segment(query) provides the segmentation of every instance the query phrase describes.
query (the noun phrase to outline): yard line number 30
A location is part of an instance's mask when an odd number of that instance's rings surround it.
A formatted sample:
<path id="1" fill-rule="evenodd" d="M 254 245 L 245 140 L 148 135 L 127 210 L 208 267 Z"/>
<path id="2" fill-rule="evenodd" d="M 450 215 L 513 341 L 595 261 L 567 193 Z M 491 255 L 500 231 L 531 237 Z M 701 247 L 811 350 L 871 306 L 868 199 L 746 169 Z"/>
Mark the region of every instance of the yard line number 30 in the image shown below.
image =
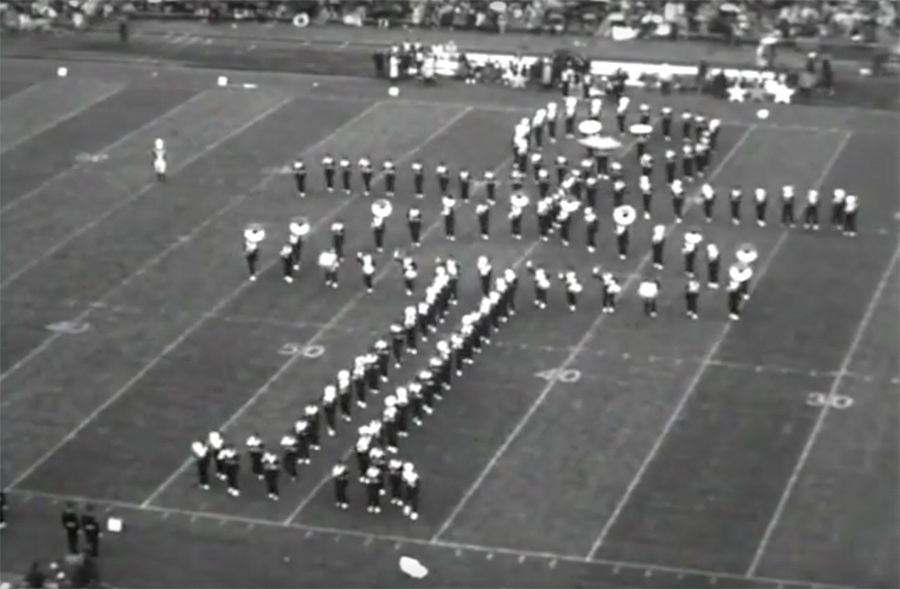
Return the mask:
<path id="1" fill-rule="evenodd" d="M 289 342 L 284 344 L 279 348 L 278 353 L 284 356 L 295 356 L 300 355 L 306 358 L 312 359 L 321 357 L 325 353 L 325 348 L 320 345 L 306 345 L 294 342 Z"/>
<path id="2" fill-rule="evenodd" d="M 820 408 L 829 407 L 833 409 L 841 410 L 846 409 L 852 406 L 854 402 L 853 398 L 848 396 L 836 394 L 829 394 L 817 392 L 812 392 L 807 395 L 806 405 Z"/>

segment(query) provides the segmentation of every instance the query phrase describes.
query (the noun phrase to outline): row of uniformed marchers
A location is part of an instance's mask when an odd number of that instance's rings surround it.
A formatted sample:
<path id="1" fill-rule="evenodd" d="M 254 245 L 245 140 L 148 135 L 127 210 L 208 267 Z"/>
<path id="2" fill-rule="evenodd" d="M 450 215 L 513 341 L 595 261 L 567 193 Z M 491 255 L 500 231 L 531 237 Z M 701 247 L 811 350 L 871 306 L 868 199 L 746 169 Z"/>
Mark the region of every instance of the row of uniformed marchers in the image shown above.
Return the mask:
<path id="1" fill-rule="evenodd" d="M 303 416 L 280 441 L 282 453 L 280 458 L 268 449 L 260 436 L 254 434 L 247 441 L 251 472 L 266 481 L 268 496 L 275 501 L 279 496 L 279 476 L 282 469 L 293 480 L 299 476 L 298 464 L 309 464 L 313 452 L 320 448 L 322 421 L 329 436 L 336 435 L 339 420 L 352 421 L 354 400 L 359 407 L 365 408 L 370 394 L 380 394 L 381 383 L 388 381 L 391 364 L 398 368 L 406 357 L 417 355 L 419 343 L 434 334 L 458 299 L 458 271 L 455 260 L 438 260 L 432 282 L 426 288 L 423 302 L 405 307 L 402 320 L 391 326 L 389 339 L 378 339 L 368 352 L 355 358 L 352 370 L 339 370 L 334 383 L 326 386 L 319 403 L 306 405 Z M 396 454 L 399 439 L 405 437 L 409 423 L 419 424 L 431 412 L 443 389 L 448 388 L 454 371 L 458 374 L 486 342 L 490 329 L 495 329 L 514 312 L 517 279 L 514 272 L 508 271 L 493 281 L 494 289 L 488 290 L 477 313 L 468 315 L 461 330 L 437 345 L 437 353 L 429 359 L 428 368 L 419 372 L 416 380 L 387 397 L 381 419 L 368 423 L 359 433 L 370 446 L 366 451 L 373 459 L 361 464 L 360 475 L 366 484 L 370 512 L 379 511 L 384 479 L 390 482 L 393 502 L 402 502 L 406 515 L 416 519 L 419 475 L 410 463 L 396 459 L 382 461 L 379 457 Z M 192 446 L 201 488 L 209 489 L 211 468 L 214 464 L 216 476 L 226 482 L 229 495 L 239 496 L 240 455 L 236 447 L 226 441 L 220 432 L 214 431 L 204 440 L 196 440 Z M 348 505 L 347 466 L 338 463 L 333 470 L 336 501 L 341 508 Z M 361 441 L 355 446 L 359 460 Z"/>

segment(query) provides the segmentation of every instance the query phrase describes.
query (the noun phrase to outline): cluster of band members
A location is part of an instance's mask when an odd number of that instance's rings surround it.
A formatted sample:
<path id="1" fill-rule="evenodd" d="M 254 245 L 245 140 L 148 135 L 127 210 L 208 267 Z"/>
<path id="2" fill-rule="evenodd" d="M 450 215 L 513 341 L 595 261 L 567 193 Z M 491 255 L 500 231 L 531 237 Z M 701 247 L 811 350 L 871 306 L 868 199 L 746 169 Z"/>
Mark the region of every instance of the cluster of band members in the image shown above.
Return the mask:
<path id="1" fill-rule="evenodd" d="M 651 222 L 660 216 L 654 201 L 654 157 L 647 150 L 648 136 L 658 132 L 669 146 L 676 140 L 672 109 L 663 108 L 654 122 L 646 104 L 639 107 L 638 123 L 627 126 L 628 97 L 620 95 L 616 104 L 616 130 L 634 135 L 639 171 L 640 210 L 627 203 L 629 190 L 622 164 L 611 156 L 622 144 L 615 140 L 607 145 L 581 141 L 589 149 L 581 162 L 571 163 L 562 155 L 546 162 L 543 147 L 557 142 L 558 134 L 574 140 L 581 129 L 577 119 L 578 98 L 565 96 L 563 113 L 552 102 L 518 124 L 513 137 L 514 167 L 507 184 L 509 235 L 522 240 L 525 212 L 532 211 L 539 240 L 557 238 L 565 248 L 576 239 L 575 220 L 581 209 L 583 246 L 591 253 L 597 249 L 601 182 L 609 185 L 617 256 L 624 260 L 631 254 L 630 226 L 640 217 Z M 384 494 L 410 519 L 418 518 L 419 476 L 413 463 L 400 457 L 399 448 L 411 425 L 420 426 L 460 374 L 490 340 L 491 334 L 515 314 L 519 272 L 513 266 L 495 274 L 490 257 L 481 255 L 472 272 L 480 286 L 480 303 L 449 336 L 440 339 L 424 367 L 413 379 L 384 396 L 381 417 L 358 427 L 353 449 L 369 513 L 379 513 Z M 352 361 L 352 369 L 340 370 L 316 403 L 307 404 L 302 415 L 279 441 L 280 456 L 255 433 L 245 441 L 252 475 L 264 480 L 269 498 L 278 500 L 281 470 L 294 481 L 320 445 L 323 426 L 329 437 L 336 435 L 339 420 L 352 421 L 354 403 L 363 409 L 389 378 L 390 366 L 398 367 L 436 332 L 458 300 L 459 282 L 467 271 L 451 255 L 437 260 L 433 276 L 419 303 L 405 306 L 402 319 L 391 325 L 388 333 Z M 680 250 L 685 278 L 684 298 L 687 317 L 699 317 L 699 295 L 704 286 L 712 291 L 725 284 L 729 318 L 738 319 L 749 293 L 758 253 L 752 244 L 741 244 L 723 273 L 721 251 L 695 226 L 684 232 Z M 684 112 L 680 118 L 680 149 L 664 150 L 664 176 L 675 224 L 683 222 L 686 211 L 686 184 L 697 181 L 703 220 L 711 224 L 719 197 L 717 189 L 704 181 L 716 151 L 719 121 Z M 378 254 L 382 251 L 397 184 L 397 166 L 389 159 L 376 172 L 372 158 L 364 157 L 357 162 L 328 155 L 321 161 L 325 191 L 371 196 L 377 179 L 383 184 L 383 196 L 371 201 L 373 250 L 356 252 L 365 290 L 373 291 Z M 192 445 L 201 488 L 209 489 L 211 464 L 231 496 L 239 496 L 240 451 L 216 430 Z M 475 199 L 476 179 L 469 170 L 458 170 L 452 183 L 450 166 L 441 161 L 434 170 L 445 238 L 454 242 L 458 207 Z M 528 260 L 524 269 L 532 280 L 535 308 L 544 309 L 554 280 L 562 285 L 568 307 L 575 311 L 583 286 L 575 268 L 556 273 Z M 283 281 L 291 283 L 302 264 L 305 238 L 312 231 L 308 220 L 301 217 L 290 221 L 288 242 L 280 249 Z M 346 226 L 340 220 L 330 226 L 331 244 L 317 259 L 329 287 L 337 288 L 345 251 Z M 411 247 L 421 246 L 423 217 L 416 200 L 426 198 L 426 168 L 421 161 L 411 163 L 414 196 L 405 214 Z M 501 182 L 489 170 L 477 181 L 484 194 L 473 209 L 481 239 L 488 240 Z M 831 198 L 829 225 L 848 236 L 855 236 L 858 198 L 836 188 Z M 602 313 L 614 313 L 623 286 L 614 274 L 596 265 L 587 272 L 601 284 Z M 395 249 L 390 262 L 400 265 L 404 289 L 408 297 L 420 297 L 416 257 Z M 257 278 L 260 245 L 266 237 L 266 228 L 253 224 L 244 229 L 245 253 L 251 281 Z M 650 234 L 650 260 L 656 271 L 667 265 L 668 225 L 655 223 Z M 350 467 L 343 460 L 332 468 L 335 505 L 345 510 L 349 504 Z M 646 317 L 656 317 L 661 284 L 657 277 L 641 280 L 637 289 Z M 819 230 L 820 197 L 816 188 L 806 191 L 800 222 L 805 230 Z M 781 224 L 794 227 L 797 193 L 792 185 L 780 189 Z M 764 187 L 752 190 L 753 222 L 765 227 L 770 194 Z M 728 191 L 728 216 L 733 226 L 743 223 L 744 190 L 735 186 Z M 291 167 L 299 199 L 307 197 L 307 167 L 299 159 Z M 159 139 L 154 148 L 154 170 L 165 179 L 165 146 Z M 589 97 L 586 120 L 598 123 L 603 101 Z"/>
<path id="2" fill-rule="evenodd" d="M 353 448 L 358 469 L 358 479 L 364 488 L 368 514 L 381 513 L 381 497 L 389 494 L 390 503 L 412 520 L 418 519 L 420 477 L 413 463 L 400 457 L 400 449 L 412 426 L 421 427 L 452 388 L 452 384 L 491 342 L 491 336 L 516 314 L 517 274 L 509 268 L 498 277 L 482 276 L 483 297 L 474 309 L 463 315 L 456 329 L 441 337 L 437 333 L 459 300 L 459 269 L 457 261 L 451 257 L 436 261 L 434 274 L 421 300 L 404 308 L 402 318 L 391 324 L 385 337 L 377 339 L 366 352 L 355 357 L 351 369 L 341 369 L 324 389 L 317 403 L 306 404 L 302 415 L 279 440 L 280 456 L 255 432 L 245 441 L 251 474 L 264 481 L 268 498 L 276 501 L 280 498 L 279 481 L 282 471 L 293 481 L 297 480 L 302 466 L 311 464 L 313 454 L 321 448 L 323 426 L 329 437 L 337 436 L 340 421 L 353 421 L 354 405 L 364 410 L 372 398 L 380 396 L 383 384 L 389 381 L 392 368 L 398 370 L 433 337 L 437 341 L 423 369 L 383 398 L 380 417 L 358 427 Z M 210 489 L 210 468 L 214 463 L 216 476 L 224 481 L 231 496 L 240 497 L 240 451 L 218 431 L 213 431 L 204 439 L 192 444 L 200 488 Z M 335 504 L 341 509 L 349 509 L 350 468 L 341 460 L 331 470 Z"/>

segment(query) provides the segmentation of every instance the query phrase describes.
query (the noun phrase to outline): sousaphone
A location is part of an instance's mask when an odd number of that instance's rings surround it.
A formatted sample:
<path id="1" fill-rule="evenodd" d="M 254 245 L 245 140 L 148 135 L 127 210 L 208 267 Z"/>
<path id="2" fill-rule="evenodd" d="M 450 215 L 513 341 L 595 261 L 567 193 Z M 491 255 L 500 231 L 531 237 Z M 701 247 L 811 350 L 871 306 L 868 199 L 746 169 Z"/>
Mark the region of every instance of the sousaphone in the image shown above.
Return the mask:
<path id="1" fill-rule="evenodd" d="M 740 283 L 745 282 L 751 278 L 753 274 L 753 270 L 747 265 L 739 263 L 730 265 L 729 270 L 729 277 L 732 281 Z"/>
<path id="2" fill-rule="evenodd" d="M 292 219 L 289 225 L 289 230 L 291 235 L 301 237 L 308 235 L 311 229 L 311 226 L 307 218 L 303 217 L 297 217 Z"/>
<path id="3" fill-rule="evenodd" d="M 384 218 L 391 216 L 393 209 L 392 203 L 386 199 L 382 198 L 374 201 L 371 206 L 371 212 L 375 217 Z"/>
<path id="4" fill-rule="evenodd" d="M 622 205 L 615 208 L 613 212 L 613 219 L 616 224 L 625 227 L 627 227 L 634 223 L 637 217 L 636 209 L 630 205 Z"/>
<path id="5" fill-rule="evenodd" d="M 258 244 L 264 240 L 266 236 L 265 228 L 260 223 L 251 223 L 246 226 L 243 233 L 245 239 L 250 242 Z"/>
<path id="6" fill-rule="evenodd" d="M 758 256 L 758 251 L 755 245 L 751 243 L 743 243 L 738 248 L 735 255 L 739 262 L 746 265 L 751 264 L 757 260 Z"/>

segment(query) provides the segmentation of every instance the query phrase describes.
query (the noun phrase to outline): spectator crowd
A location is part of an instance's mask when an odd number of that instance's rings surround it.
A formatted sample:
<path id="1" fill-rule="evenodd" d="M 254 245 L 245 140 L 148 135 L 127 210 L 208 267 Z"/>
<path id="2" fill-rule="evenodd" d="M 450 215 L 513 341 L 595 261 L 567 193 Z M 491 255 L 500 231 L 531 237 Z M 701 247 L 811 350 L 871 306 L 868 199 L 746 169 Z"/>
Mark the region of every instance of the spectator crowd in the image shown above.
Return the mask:
<path id="1" fill-rule="evenodd" d="M 784 39 L 822 37 L 869 43 L 897 43 L 899 0 L 494 0 L 8 0 L 0 3 L 5 27 L 34 28 L 60 22 L 83 26 L 92 19 L 106 17 L 118 12 L 140 16 L 161 16 L 189 18 L 279 20 L 301 26 L 332 22 L 354 25 L 398 26 L 502 32 L 519 31 L 597 35 L 623 39 L 654 37 L 678 38 L 693 37 L 716 37 L 732 41 L 755 40 L 775 32 Z"/>

